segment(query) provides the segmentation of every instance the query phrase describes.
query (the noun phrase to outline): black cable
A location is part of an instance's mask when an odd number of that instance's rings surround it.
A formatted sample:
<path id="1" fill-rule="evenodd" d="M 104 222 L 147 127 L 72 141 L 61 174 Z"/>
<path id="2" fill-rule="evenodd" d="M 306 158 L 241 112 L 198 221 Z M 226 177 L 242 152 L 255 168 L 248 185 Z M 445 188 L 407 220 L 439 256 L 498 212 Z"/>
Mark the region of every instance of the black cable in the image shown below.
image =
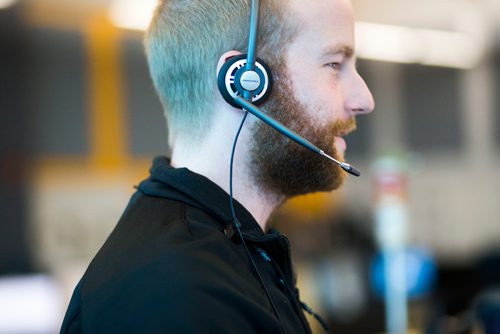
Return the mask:
<path id="1" fill-rule="evenodd" d="M 280 325 L 280 328 L 283 334 L 284 330 L 281 320 L 279 316 L 275 305 L 265 284 L 254 260 L 250 253 L 243 236 L 240 228 L 241 224 L 237 220 L 233 202 L 233 167 L 234 155 L 238 139 L 248 114 L 248 111 L 243 111 L 245 112 L 242 120 L 235 137 L 232 148 L 230 160 L 230 175 L 229 179 L 230 205 L 231 211 L 233 218 L 233 222 L 244 247 L 245 251 L 247 255 L 250 260 L 253 267 L 269 301 L 275 315 Z"/>
<path id="2" fill-rule="evenodd" d="M 322 318 L 320 314 L 316 313 L 316 312 L 298 297 L 298 292 L 294 292 L 288 283 L 282 271 L 279 266 L 272 261 L 271 264 L 274 269 L 283 280 L 283 284 L 286 288 L 290 296 L 292 296 L 302 309 L 304 310 L 312 316 L 318 321 L 325 331 L 325 332 L 329 332 L 330 328 L 327 322 Z M 294 290 L 297 291 L 299 290 Z"/>
<path id="3" fill-rule="evenodd" d="M 311 315 L 318 321 L 325 331 L 325 332 L 329 332 L 330 330 L 330 328 L 326 321 L 317 313 L 304 302 L 300 300 L 297 296 L 295 296 L 296 298 L 299 302 L 302 308 Z"/>
<path id="4" fill-rule="evenodd" d="M 229 182 L 230 202 L 230 206 L 234 224 L 238 231 L 240 231 L 239 225 L 240 225 L 236 218 L 236 216 L 233 203 L 233 167 L 234 155 L 238 139 L 243 126 L 248 115 L 248 111 L 244 111 L 244 115 L 236 134 L 233 142 L 231 154 L 230 159 L 230 171 Z"/>

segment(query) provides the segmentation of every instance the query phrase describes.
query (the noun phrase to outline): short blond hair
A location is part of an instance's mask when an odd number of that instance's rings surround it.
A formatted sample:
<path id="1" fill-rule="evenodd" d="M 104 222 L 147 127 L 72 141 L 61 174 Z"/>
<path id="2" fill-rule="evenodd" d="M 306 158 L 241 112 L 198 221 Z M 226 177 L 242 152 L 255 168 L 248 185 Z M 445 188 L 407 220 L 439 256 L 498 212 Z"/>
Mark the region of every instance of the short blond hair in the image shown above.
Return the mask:
<path id="1" fill-rule="evenodd" d="M 246 53 L 249 27 L 250 0 L 159 0 L 150 25 L 146 33 L 144 43 L 151 76 L 156 90 L 163 105 L 167 120 L 170 142 L 173 136 L 196 141 L 201 140 L 205 131 L 210 125 L 214 97 L 218 94 L 215 73 L 218 60 L 222 54 L 233 49 Z M 257 50 L 257 55 L 265 60 L 271 68 L 283 54 L 283 49 L 293 34 L 288 22 L 284 0 L 263 0 L 260 6 L 259 35 Z"/>

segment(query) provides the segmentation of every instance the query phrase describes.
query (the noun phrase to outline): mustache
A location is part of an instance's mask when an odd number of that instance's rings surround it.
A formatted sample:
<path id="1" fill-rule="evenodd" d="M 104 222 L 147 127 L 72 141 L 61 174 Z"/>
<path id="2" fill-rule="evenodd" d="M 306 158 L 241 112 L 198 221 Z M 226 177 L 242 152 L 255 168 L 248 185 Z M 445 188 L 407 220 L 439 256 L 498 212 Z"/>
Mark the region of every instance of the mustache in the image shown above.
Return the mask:
<path id="1" fill-rule="evenodd" d="M 352 117 L 346 120 L 338 120 L 331 122 L 328 126 L 328 133 L 329 133 L 335 136 L 344 136 L 356 130 L 357 126 L 356 121 L 354 117 Z"/>

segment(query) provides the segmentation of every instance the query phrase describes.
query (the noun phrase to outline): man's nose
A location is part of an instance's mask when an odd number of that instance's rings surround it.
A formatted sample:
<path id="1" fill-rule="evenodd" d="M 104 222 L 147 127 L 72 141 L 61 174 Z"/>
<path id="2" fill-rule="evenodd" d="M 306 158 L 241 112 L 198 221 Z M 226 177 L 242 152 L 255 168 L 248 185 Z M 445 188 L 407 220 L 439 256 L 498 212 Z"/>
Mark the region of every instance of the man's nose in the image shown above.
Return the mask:
<path id="1" fill-rule="evenodd" d="M 348 96 L 345 107 L 347 112 L 348 112 L 354 116 L 360 114 L 367 114 L 372 112 L 375 108 L 375 104 L 373 96 L 371 92 L 365 82 L 363 78 L 356 72 L 351 84 L 348 90 Z"/>

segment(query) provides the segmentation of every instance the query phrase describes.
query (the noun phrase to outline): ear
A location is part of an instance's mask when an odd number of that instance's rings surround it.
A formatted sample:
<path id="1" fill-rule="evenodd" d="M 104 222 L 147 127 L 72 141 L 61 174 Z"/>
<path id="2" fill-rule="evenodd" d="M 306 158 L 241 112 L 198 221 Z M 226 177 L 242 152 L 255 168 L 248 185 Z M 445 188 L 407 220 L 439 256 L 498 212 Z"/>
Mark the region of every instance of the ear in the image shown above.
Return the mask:
<path id="1" fill-rule="evenodd" d="M 226 61 L 235 56 L 243 54 L 240 52 L 235 50 L 231 50 L 229 51 L 224 53 L 219 59 L 217 66 L 216 73 L 216 77 L 218 77 L 218 75 L 222 67 Z"/>

